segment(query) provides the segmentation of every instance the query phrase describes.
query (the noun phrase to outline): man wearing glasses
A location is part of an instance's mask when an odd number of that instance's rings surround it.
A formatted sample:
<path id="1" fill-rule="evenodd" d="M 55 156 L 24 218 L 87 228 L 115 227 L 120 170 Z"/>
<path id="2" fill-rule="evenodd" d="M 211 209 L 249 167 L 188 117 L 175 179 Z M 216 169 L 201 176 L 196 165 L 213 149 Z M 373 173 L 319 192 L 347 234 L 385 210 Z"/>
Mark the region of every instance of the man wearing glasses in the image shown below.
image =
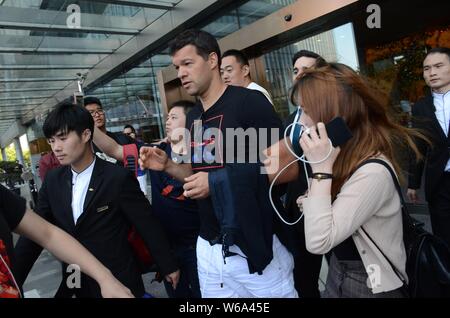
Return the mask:
<path id="1" fill-rule="evenodd" d="M 126 135 L 121 132 L 114 133 L 106 131 L 106 119 L 105 112 L 102 105 L 100 100 L 95 97 L 85 97 L 84 100 L 84 106 L 89 112 L 92 116 L 94 120 L 95 126 L 97 128 L 110 137 L 115 140 L 118 144 L 123 145 L 132 144 L 136 142 L 133 139 Z M 94 144 L 94 153 L 100 158 L 107 161 L 120 165 L 122 165 L 122 163 L 104 153 Z"/>

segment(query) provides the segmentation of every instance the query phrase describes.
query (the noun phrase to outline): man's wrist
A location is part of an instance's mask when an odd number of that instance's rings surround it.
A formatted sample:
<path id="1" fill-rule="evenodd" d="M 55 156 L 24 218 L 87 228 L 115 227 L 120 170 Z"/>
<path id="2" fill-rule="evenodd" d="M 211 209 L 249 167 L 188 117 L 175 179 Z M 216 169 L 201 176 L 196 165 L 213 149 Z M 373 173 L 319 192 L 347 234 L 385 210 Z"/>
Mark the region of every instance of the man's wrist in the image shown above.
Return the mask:
<path id="1" fill-rule="evenodd" d="M 170 159 L 168 159 L 167 162 L 166 162 L 163 170 L 164 172 L 169 174 L 169 171 L 177 164 L 175 163 Z"/>

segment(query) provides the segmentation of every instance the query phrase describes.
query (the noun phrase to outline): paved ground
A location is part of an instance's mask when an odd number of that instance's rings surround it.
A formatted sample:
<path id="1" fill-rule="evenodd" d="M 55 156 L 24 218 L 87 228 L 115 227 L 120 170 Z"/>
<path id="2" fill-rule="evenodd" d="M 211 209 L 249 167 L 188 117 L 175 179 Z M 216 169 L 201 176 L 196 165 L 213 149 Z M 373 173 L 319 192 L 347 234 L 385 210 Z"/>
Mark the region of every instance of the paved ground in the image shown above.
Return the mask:
<path id="1" fill-rule="evenodd" d="M 24 291 L 25 297 L 34 298 L 44 298 L 53 297 L 61 280 L 61 267 L 59 262 L 47 251 L 43 251 L 37 262 L 35 264 L 24 285 Z M 151 273 L 143 276 L 146 291 L 155 297 L 160 298 L 168 298 L 163 285 L 156 282 L 151 282 L 155 275 Z M 431 230 L 427 207 L 426 205 L 418 205 L 414 206 L 409 206 L 410 212 L 413 216 L 424 223 L 427 230 L 431 231 Z M 321 290 L 323 290 L 328 270 L 327 262 L 324 260 L 320 278 L 319 285 Z M 27 186 L 22 186 L 21 191 L 21 195 L 29 200 L 30 196 L 29 190 Z"/>

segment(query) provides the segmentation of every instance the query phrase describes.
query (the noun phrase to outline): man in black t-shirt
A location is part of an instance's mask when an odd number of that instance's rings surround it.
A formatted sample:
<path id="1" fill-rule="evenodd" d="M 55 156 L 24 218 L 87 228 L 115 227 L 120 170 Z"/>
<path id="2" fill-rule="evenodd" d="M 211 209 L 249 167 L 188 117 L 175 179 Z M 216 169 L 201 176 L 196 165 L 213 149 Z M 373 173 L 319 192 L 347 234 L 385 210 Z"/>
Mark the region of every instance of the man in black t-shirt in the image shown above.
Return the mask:
<path id="1" fill-rule="evenodd" d="M 246 210 L 239 206 L 237 210 L 242 213 L 235 224 L 238 233 L 243 234 L 233 245 L 227 246 L 224 229 L 215 214 L 223 211 L 224 206 L 213 202 L 213 193 L 220 192 L 220 187 L 210 188 L 218 174 L 224 171 L 230 172 L 231 179 L 221 187 L 226 192 L 232 192 L 238 199 L 240 190 L 249 193 L 249 201 L 256 200 L 262 187 L 266 200 L 269 194 L 267 176 L 257 177 L 259 181 L 251 185 L 255 188 L 234 188 L 230 185 L 240 181 L 244 184 L 251 184 L 250 176 L 256 165 L 249 164 L 247 159 L 253 154 L 253 144 L 244 145 L 245 162 L 240 163 L 235 145 L 228 146 L 227 137 L 228 129 L 272 129 L 281 129 L 281 122 L 274 111 L 272 106 L 262 93 L 239 87 L 229 87 L 222 82 L 220 71 L 220 50 L 217 42 L 213 36 L 203 31 L 189 30 L 179 35 L 170 45 L 172 60 L 184 88 L 189 95 L 198 97 L 200 101 L 195 109 L 188 114 L 186 127 L 191 133 L 191 154 L 189 163 L 177 164 L 170 160 L 165 152 L 157 148 L 141 147 L 141 166 L 152 170 L 163 171 L 184 182 L 184 196 L 199 200 L 200 236 L 197 242 L 197 263 L 202 297 L 236 298 L 241 297 L 298 297 L 293 281 L 293 258 L 274 234 L 272 225 L 273 213 L 269 206 L 254 206 Z M 256 250 L 261 250 L 269 256 L 262 261 L 252 253 Z M 232 175 L 236 170 L 243 172 L 241 176 Z M 244 234 L 255 233 L 253 239 Z"/>
<path id="2" fill-rule="evenodd" d="M 88 97 L 84 98 L 84 107 L 89 111 L 92 116 L 94 120 L 95 128 L 106 134 L 110 137 L 116 142 L 121 145 L 134 144 L 135 140 L 121 132 L 112 133 L 106 130 L 106 118 L 104 109 L 101 102 L 98 98 L 94 97 Z M 107 161 L 120 165 L 123 163 L 107 155 L 94 144 L 94 153 L 100 158 Z"/>
<path id="3" fill-rule="evenodd" d="M 109 298 L 112 297 L 132 297 L 131 292 L 116 279 L 107 268 L 106 268 L 96 259 L 80 244 L 65 232 L 49 223 L 40 217 L 31 210 L 26 208 L 26 201 L 0 185 L 0 298 L 17 298 L 21 297 L 21 291 L 14 277 L 14 270 L 16 261 L 14 255 L 12 231 L 30 238 L 47 249 L 53 254 L 61 260 L 70 264 L 78 264 L 81 270 L 96 280 L 101 285 L 102 296 Z"/>

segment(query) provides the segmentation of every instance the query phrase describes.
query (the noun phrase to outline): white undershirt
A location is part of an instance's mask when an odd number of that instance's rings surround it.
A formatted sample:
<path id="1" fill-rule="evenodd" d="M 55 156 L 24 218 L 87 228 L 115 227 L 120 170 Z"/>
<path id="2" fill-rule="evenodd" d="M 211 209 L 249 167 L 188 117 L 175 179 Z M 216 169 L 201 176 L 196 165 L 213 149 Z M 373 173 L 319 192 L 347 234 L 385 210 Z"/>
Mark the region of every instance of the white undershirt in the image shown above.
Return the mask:
<path id="1" fill-rule="evenodd" d="M 436 110 L 435 114 L 438 121 L 445 135 L 448 136 L 449 132 L 450 124 L 450 90 L 444 94 L 433 93 L 434 103 Z M 446 166 L 445 171 L 450 172 L 450 159 Z"/>
<path id="2" fill-rule="evenodd" d="M 264 94 L 271 104 L 273 105 L 273 103 L 271 97 L 269 93 L 266 89 L 254 82 L 251 82 L 246 88 L 248 89 L 255 90 L 259 91 Z"/>
<path id="3" fill-rule="evenodd" d="M 86 169 L 79 173 L 75 172 L 72 168 L 72 205 L 71 203 L 73 213 L 74 223 L 76 224 L 78 219 L 81 215 L 83 213 L 83 209 L 86 196 L 89 186 L 94 167 L 96 160 L 94 155 L 94 160 Z"/>

